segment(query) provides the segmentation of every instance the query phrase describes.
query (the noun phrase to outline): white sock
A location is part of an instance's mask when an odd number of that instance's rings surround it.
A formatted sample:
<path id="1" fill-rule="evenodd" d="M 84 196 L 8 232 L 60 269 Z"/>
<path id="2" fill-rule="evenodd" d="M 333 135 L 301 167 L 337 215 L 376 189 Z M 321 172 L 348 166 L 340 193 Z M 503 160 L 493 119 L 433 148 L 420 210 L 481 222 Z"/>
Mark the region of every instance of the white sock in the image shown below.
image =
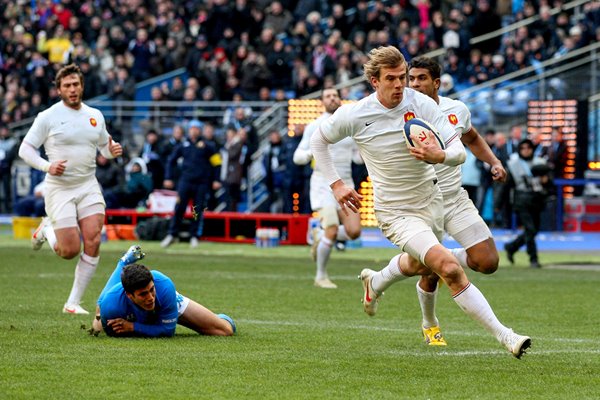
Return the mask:
<path id="1" fill-rule="evenodd" d="M 456 257 L 463 269 L 469 269 L 468 263 L 467 260 L 467 256 L 466 249 L 462 248 L 456 248 L 454 249 L 450 249 L 451 253 Z"/>
<path id="2" fill-rule="evenodd" d="M 53 227 L 49 224 L 42 229 L 42 233 L 46 239 L 49 246 L 51 250 L 55 253 L 56 253 L 55 247 L 57 243 L 57 240 Z"/>
<path id="3" fill-rule="evenodd" d="M 486 299 L 476 286 L 470 282 L 463 290 L 453 296 L 455 301 L 463 311 L 473 319 L 479 322 L 489 332 L 495 336 L 500 343 L 503 336 L 508 329 L 498 320 Z"/>
<path id="4" fill-rule="evenodd" d="M 346 232 L 344 225 L 339 225 L 338 228 L 338 230 L 336 238 L 339 241 L 347 241 L 351 240 L 351 239 Z"/>
<path id="5" fill-rule="evenodd" d="M 96 270 L 99 261 L 99 257 L 92 257 L 83 253 L 81 253 L 80 257 L 75 270 L 75 276 L 72 289 L 66 304 L 73 305 L 79 305 L 84 293 Z"/>
<path id="6" fill-rule="evenodd" d="M 386 289 L 394 283 L 408 278 L 407 276 L 403 275 L 400 269 L 399 264 L 399 260 L 402 254 L 398 254 L 392 258 L 387 266 L 378 272 L 373 275 L 371 281 L 371 287 L 376 293 L 380 294 Z"/>
<path id="7" fill-rule="evenodd" d="M 423 320 L 423 328 L 430 328 L 433 326 L 438 326 L 439 322 L 435 314 L 435 309 L 437 293 L 437 289 L 433 292 L 427 292 L 420 288 L 418 280 L 416 285 L 417 295 L 421 308 Z"/>
<path id="8" fill-rule="evenodd" d="M 316 276 L 316 280 L 326 279 L 328 276 L 326 269 L 326 266 L 330 256 L 332 249 L 332 241 L 323 235 L 317 248 L 316 264 L 317 266 Z"/>

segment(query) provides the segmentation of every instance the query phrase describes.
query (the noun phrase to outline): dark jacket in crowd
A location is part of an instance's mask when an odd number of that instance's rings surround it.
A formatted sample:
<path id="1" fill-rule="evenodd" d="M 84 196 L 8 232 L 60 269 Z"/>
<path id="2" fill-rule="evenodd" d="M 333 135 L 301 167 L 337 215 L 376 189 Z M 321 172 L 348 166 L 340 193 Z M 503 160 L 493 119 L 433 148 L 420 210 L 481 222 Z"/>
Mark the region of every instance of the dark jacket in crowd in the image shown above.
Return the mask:
<path id="1" fill-rule="evenodd" d="M 215 147 L 212 143 L 205 141 L 202 138 L 195 142 L 187 140 L 183 143 L 175 147 L 168 160 L 166 172 L 166 179 L 170 180 L 176 173 L 178 159 L 182 157 L 182 162 L 180 167 L 181 175 L 180 180 L 185 180 L 191 183 L 211 183 L 218 180 L 218 174 L 217 161 L 220 157 L 220 155 Z"/>

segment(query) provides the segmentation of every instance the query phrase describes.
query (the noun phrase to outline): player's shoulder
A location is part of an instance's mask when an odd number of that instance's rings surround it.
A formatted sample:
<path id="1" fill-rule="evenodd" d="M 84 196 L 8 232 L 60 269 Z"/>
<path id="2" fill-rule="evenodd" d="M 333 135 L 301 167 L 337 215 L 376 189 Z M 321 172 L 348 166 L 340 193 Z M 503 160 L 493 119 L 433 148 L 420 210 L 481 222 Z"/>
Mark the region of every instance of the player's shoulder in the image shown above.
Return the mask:
<path id="1" fill-rule="evenodd" d="M 37 114 L 36 118 L 42 120 L 49 120 L 55 118 L 59 113 L 63 111 L 65 106 L 63 104 L 61 100 L 42 111 Z"/>
<path id="2" fill-rule="evenodd" d="M 99 118 L 103 118 L 101 111 L 98 109 L 90 106 L 82 102 L 81 105 L 81 111 L 94 115 Z"/>
<path id="3" fill-rule="evenodd" d="M 469 110 L 465 103 L 457 99 L 452 99 L 448 97 L 443 96 L 439 96 L 439 104 L 443 111 L 447 111 L 446 110 L 464 113 L 468 113 Z"/>
<path id="4" fill-rule="evenodd" d="M 374 111 L 380 107 L 375 99 L 375 93 L 365 97 L 358 101 L 344 104 L 333 114 L 339 117 L 343 118 L 348 121 L 359 121 L 363 118 L 372 115 Z"/>
<path id="5" fill-rule="evenodd" d="M 159 290 L 159 288 L 174 288 L 174 284 L 172 280 L 166 275 L 161 272 L 156 270 L 152 270 L 151 273 L 153 276 L 156 288 Z"/>
<path id="6" fill-rule="evenodd" d="M 404 98 L 409 102 L 414 104 L 419 105 L 423 104 L 428 105 L 436 104 L 434 100 L 430 97 L 422 93 L 411 88 L 406 87 L 404 91 Z"/>

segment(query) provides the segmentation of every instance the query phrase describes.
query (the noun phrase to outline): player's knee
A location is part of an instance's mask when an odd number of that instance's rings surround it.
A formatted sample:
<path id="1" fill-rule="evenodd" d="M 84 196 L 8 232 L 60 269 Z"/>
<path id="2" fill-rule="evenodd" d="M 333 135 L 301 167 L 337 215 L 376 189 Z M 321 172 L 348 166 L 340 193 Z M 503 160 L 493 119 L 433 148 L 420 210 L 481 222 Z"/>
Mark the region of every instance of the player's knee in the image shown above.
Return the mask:
<path id="1" fill-rule="evenodd" d="M 346 227 L 346 233 L 351 240 L 355 240 L 355 239 L 359 238 L 359 237 L 361 233 L 361 228 L 359 227 L 355 228 L 351 227 L 350 228 Z"/>
<path id="2" fill-rule="evenodd" d="M 79 248 L 76 249 L 71 247 L 69 248 L 60 248 L 56 251 L 59 256 L 64 259 L 70 260 L 78 256 L 79 256 L 80 250 Z"/>
<path id="3" fill-rule="evenodd" d="M 436 273 L 447 282 L 453 282 L 459 279 L 464 273 L 461 266 L 458 263 L 453 257 L 444 257 L 439 260 L 439 264 Z"/>
<path id="4" fill-rule="evenodd" d="M 499 257 L 497 252 L 487 252 L 483 253 L 479 253 L 469 258 L 470 264 L 471 267 L 478 272 L 485 274 L 491 274 L 497 271 L 499 263 Z"/>

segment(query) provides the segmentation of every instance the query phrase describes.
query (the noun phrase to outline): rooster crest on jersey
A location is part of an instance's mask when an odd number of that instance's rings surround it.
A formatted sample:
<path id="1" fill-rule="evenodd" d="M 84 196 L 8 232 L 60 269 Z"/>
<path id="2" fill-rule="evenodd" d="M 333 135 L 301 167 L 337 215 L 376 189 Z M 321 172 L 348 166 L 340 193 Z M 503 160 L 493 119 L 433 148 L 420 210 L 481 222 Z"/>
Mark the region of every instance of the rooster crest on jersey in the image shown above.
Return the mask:
<path id="1" fill-rule="evenodd" d="M 444 150 L 445 146 L 444 142 L 436 128 L 426 121 L 419 118 L 413 118 L 404 123 L 404 133 L 407 145 L 409 148 L 414 147 L 419 148 L 433 144 Z"/>

